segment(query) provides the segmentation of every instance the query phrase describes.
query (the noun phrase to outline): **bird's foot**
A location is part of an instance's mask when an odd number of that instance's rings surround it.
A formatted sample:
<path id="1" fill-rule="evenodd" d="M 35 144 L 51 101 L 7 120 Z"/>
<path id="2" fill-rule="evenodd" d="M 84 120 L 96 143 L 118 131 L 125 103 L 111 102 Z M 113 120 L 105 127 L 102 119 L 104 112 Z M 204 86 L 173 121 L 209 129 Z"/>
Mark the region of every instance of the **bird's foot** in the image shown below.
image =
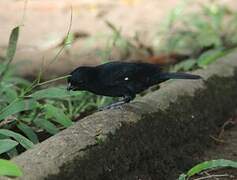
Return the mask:
<path id="1" fill-rule="evenodd" d="M 104 106 L 99 108 L 98 111 L 106 110 L 111 109 L 118 109 L 123 108 L 120 106 L 126 103 L 125 101 L 121 101 L 108 105 Z"/>

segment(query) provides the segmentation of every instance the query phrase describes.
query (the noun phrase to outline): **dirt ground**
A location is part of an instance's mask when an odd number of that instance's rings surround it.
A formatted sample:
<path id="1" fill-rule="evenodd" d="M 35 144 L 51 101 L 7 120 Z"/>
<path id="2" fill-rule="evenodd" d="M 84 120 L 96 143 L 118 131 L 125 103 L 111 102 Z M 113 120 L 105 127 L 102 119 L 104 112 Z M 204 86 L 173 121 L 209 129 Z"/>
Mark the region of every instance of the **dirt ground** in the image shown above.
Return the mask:
<path id="1" fill-rule="evenodd" d="M 213 146 L 210 150 L 206 151 L 203 157 L 204 160 L 225 159 L 232 160 L 237 162 L 237 117 L 227 120 L 225 124 L 220 129 L 220 133 L 217 135 L 220 137 L 212 136 L 211 134 L 211 137 L 215 143 L 216 145 Z M 199 175 L 192 178 L 194 180 L 199 179 L 197 178 L 202 178 L 206 177 L 206 179 L 215 180 L 236 180 L 237 178 L 237 169 L 225 168 L 223 169 L 215 170 L 211 170 L 203 172 Z"/>
<path id="2" fill-rule="evenodd" d="M 14 62 L 19 64 L 20 69 L 19 71 L 21 75 L 35 75 L 39 69 L 39 67 L 42 63 L 43 59 L 47 65 L 46 75 L 59 75 L 70 72 L 72 68 L 81 64 L 96 64 L 101 62 L 102 58 L 98 53 L 98 49 L 106 49 L 106 36 L 112 33 L 104 21 L 110 21 L 117 27 L 121 29 L 122 34 L 126 37 L 134 36 L 135 33 L 138 33 L 145 44 L 152 44 L 154 35 L 157 33 L 160 24 L 167 16 L 172 9 L 182 2 L 182 0 L 157 1 L 151 0 L 120 0 L 116 1 L 112 0 L 46 0 L 42 1 L 32 0 L 28 0 L 25 16 L 23 19 L 24 0 L 1 0 L 0 5 L 0 22 L 1 26 L 0 31 L 0 56 L 4 56 L 10 32 L 13 27 L 20 24 L 24 24 L 21 30 L 18 49 Z M 58 45 L 62 42 L 66 35 L 70 20 L 70 5 L 73 9 L 73 13 L 72 32 L 80 35 L 77 41 L 65 52 L 61 54 L 56 62 L 48 64 L 53 59 L 60 49 Z M 229 4 L 233 7 L 237 7 L 237 2 L 234 0 L 220 0 L 220 3 Z M 145 54 L 135 54 L 130 58 L 142 59 Z M 108 57 L 114 59 L 119 59 L 120 57 L 118 53 Z"/>

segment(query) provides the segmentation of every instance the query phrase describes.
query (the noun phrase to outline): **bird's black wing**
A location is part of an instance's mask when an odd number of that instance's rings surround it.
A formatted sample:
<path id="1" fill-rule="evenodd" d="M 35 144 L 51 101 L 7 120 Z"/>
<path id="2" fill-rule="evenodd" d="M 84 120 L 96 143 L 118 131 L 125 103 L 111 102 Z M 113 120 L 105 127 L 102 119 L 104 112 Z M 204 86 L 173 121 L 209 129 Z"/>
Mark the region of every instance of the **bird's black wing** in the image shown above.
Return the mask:
<path id="1" fill-rule="evenodd" d="M 97 67 L 102 70 L 98 71 L 101 72 L 99 75 L 102 82 L 101 83 L 106 86 L 112 86 L 110 87 L 119 86 L 124 86 L 128 87 L 134 91 L 134 93 L 140 92 L 141 91 L 145 89 L 151 85 L 150 81 L 152 76 L 160 70 L 157 66 L 145 63 L 131 63 L 111 62 L 113 63 L 108 63 Z"/>

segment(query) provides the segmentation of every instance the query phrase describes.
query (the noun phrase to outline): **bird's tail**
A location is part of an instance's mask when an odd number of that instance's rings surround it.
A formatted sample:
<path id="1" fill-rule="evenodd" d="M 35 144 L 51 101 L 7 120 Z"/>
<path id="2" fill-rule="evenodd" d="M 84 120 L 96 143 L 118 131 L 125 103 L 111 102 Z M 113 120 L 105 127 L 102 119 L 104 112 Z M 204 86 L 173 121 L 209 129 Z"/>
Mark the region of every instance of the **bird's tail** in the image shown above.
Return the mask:
<path id="1" fill-rule="evenodd" d="M 178 72 L 176 73 L 168 73 L 164 72 L 166 73 L 161 73 L 160 75 L 160 79 L 166 80 L 171 79 L 201 79 L 202 77 L 198 75 L 196 75 L 185 73 Z"/>

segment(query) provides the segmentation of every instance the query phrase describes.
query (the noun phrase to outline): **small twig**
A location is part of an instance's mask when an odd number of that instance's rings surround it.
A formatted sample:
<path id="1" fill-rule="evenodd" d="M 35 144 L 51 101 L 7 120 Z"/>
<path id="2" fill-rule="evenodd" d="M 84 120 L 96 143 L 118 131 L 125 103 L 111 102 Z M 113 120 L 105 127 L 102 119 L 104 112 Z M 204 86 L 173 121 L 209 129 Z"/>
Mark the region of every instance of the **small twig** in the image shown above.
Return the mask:
<path id="1" fill-rule="evenodd" d="M 64 44 L 60 49 L 56 55 L 47 65 L 48 66 L 55 62 L 58 58 L 61 53 L 62 53 L 66 46 L 68 46 L 68 44 L 64 43 Z M 69 36 L 71 31 L 72 26 L 73 14 L 73 10 L 71 5 L 71 7 L 70 22 L 67 33 L 66 38 L 66 40 Z"/>
<path id="2" fill-rule="evenodd" d="M 211 176 L 211 174 L 205 171 L 202 173 L 208 176 Z M 215 177 L 214 178 L 215 180 L 219 180 L 219 178 Z"/>
<path id="3" fill-rule="evenodd" d="M 23 13 L 20 26 L 24 26 L 24 22 L 26 17 L 26 13 L 28 2 L 28 0 L 25 0 L 24 3 Z"/>
<path id="4" fill-rule="evenodd" d="M 42 59 L 42 63 L 37 77 L 35 81 L 36 84 L 40 83 L 41 78 L 44 71 L 45 63 L 45 56 L 43 56 Z"/>
<path id="5" fill-rule="evenodd" d="M 226 126 L 232 124 L 230 125 L 234 125 L 237 123 L 232 119 L 234 118 L 231 118 L 225 122 L 222 126 L 219 134 L 218 136 L 219 140 L 223 135 L 225 131 Z"/>
<path id="6" fill-rule="evenodd" d="M 0 122 L 0 128 L 1 128 L 6 125 L 16 120 L 18 120 L 14 117 L 11 116 L 7 118 Z"/>
<path id="7" fill-rule="evenodd" d="M 231 118 L 227 120 L 222 126 L 220 131 L 218 135 L 218 137 L 215 137 L 211 135 L 210 136 L 212 139 L 219 143 L 227 143 L 223 140 L 222 139 L 223 135 L 225 131 L 226 126 L 231 125 L 235 125 L 236 124 L 236 120 L 232 118 Z"/>
<path id="8" fill-rule="evenodd" d="M 226 143 L 224 140 L 217 138 L 211 135 L 209 136 L 215 141 L 219 143 L 224 143 L 222 144 Z"/>
<path id="9" fill-rule="evenodd" d="M 53 79 L 40 83 L 38 83 L 40 82 L 36 80 L 35 82 L 37 83 L 33 83 L 31 87 L 26 90 L 21 97 L 29 98 L 32 96 L 30 95 L 26 95 L 34 89 L 34 88 L 44 85 L 54 82 L 60 80 L 65 79 L 71 76 L 72 75 L 67 75 L 65 76 L 64 76 Z"/>
<path id="10" fill-rule="evenodd" d="M 227 177 L 232 177 L 228 174 L 222 174 L 218 175 L 209 175 L 207 176 L 194 179 L 195 180 L 201 180 L 213 178 Z"/>
<path id="11" fill-rule="evenodd" d="M 65 76 L 64 76 L 53 79 L 40 83 L 39 83 L 36 85 L 37 87 L 40 86 L 54 82 L 60 80 L 65 79 L 71 76 L 72 75 L 67 75 Z"/>
<path id="12" fill-rule="evenodd" d="M 24 95 L 31 91 L 35 88 L 37 87 L 41 80 L 42 75 L 44 68 L 43 70 L 44 67 L 45 59 L 44 55 L 43 58 L 41 66 L 38 74 L 36 78 L 32 83 L 31 86 L 26 89 L 25 90 L 22 96 L 26 96 Z"/>
<path id="13" fill-rule="evenodd" d="M 64 79 L 70 76 L 71 75 L 64 76 L 50 80 L 40 83 L 40 80 L 42 75 L 46 70 L 45 66 L 47 66 L 47 67 L 57 60 L 59 56 L 62 52 L 64 49 L 68 44 L 64 44 L 64 46 L 60 49 L 56 55 L 50 62 L 45 65 L 45 60 L 43 56 L 43 60 L 42 64 L 38 77 L 29 90 L 30 91 L 35 88 L 40 86 L 54 82 L 59 80 Z M 68 29 L 66 38 L 67 37 L 68 37 L 71 31 L 72 26 L 73 12 L 72 6 L 71 6 L 70 23 Z"/>

